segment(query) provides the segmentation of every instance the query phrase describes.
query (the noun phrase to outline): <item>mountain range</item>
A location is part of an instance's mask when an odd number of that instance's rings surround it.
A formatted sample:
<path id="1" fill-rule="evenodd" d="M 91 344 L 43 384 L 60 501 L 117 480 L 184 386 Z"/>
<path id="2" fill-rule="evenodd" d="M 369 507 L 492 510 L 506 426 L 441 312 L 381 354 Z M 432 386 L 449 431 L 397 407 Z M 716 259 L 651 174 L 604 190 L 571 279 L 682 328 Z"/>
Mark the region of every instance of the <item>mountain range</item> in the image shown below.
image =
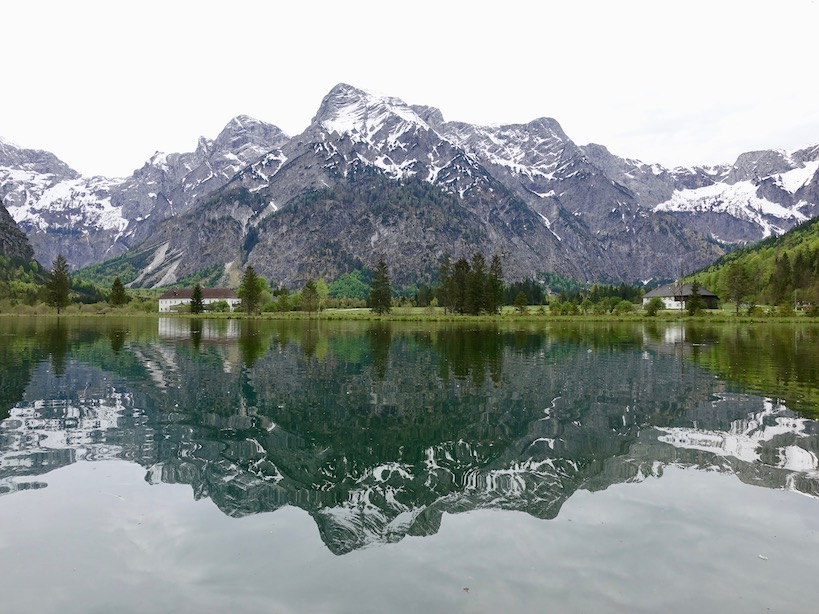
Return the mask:
<path id="1" fill-rule="evenodd" d="M 577 146 L 554 119 L 540 118 L 525 124 L 482 126 L 444 120 L 441 111 L 339 84 L 325 96 L 307 130 L 291 138 L 273 125 L 243 115 L 231 120 L 214 140 L 202 138 L 192 153 L 156 154 L 128 178 L 82 177 L 51 153 L 21 148 L 0 138 L 0 198 L 19 227 L 27 234 L 37 259 L 47 265 L 61 252 L 75 269 L 118 257 L 117 266 L 133 286 L 162 286 L 207 270 L 212 283 L 233 284 L 248 263 L 264 276 L 294 288 L 310 277 L 331 278 L 357 268 L 371 267 L 383 254 L 397 283 L 431 279 L 443 253 L 467 257 L 476 251 L 501 254 L 507 281 L 554 273 L 582 281 L 629 282 L 654 278 L 672 278 L 710 263 L 736 246 L 782 233 L 819 213 L 819 145 L 793 151 L 770 150 L 744 153 L 732 164 L 670 169 L 616 156 L 600 145 Z"/>

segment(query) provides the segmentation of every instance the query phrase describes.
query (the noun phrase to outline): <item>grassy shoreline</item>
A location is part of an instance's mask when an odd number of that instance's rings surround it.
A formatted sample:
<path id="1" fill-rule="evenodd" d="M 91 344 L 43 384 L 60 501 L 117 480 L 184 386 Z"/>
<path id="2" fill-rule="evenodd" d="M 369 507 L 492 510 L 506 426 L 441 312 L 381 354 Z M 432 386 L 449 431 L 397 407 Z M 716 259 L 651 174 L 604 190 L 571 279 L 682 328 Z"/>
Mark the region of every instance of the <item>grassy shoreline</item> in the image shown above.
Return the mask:
<path id="1" fill-rule="evenodd" d="M 648 316 L 642 311 L 625 313 L 557 315 L 533 306 L 524 314 L 510 307 L 495 315 L 483 314 L 478 316 L 447 313 L 441 308 L 397 307 L 390 314 L 379 315 L 366 308 L 339 309 L 335 308 L 312 313 L 304 312 L 270 312 L 258 314 L 230 313 L 208 313 L 198 314 L 149 312 L 124 308 L 99 308 L 63 310 L 59 317 L 106 318 L 111 317 L 124 318 L 240 319 L 254 320 L 373 321 L 455 322 L 466 323 L 559 322 L 587 322 L 608 323 L 627 322 L 666 323 L 685 322 L 753 324 L 762 323 L 791 323 L 819 325 L 819 318 L 810 317 L 801 312 L 789 315 L 770 313 L 756 314 L 752 316 L 724 309 L 716 310 L 693 316 L 677 311 L 661 311 L 655 316 Z M 55 310 L 46 308 L 28 310 L 0 312 L 0 317 L 58 317 Z"/>

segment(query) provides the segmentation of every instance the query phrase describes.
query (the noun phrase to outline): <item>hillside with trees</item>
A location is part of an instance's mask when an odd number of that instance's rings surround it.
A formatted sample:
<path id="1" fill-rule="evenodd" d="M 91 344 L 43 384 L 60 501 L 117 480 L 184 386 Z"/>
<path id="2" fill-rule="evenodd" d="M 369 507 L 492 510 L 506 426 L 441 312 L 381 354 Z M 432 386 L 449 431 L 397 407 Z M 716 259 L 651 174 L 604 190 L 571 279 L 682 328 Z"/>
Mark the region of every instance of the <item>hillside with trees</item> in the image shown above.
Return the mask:
<path id="1" fill-rule="evenodd" d="M 819 219 L 814 219 L 803 224 L 778 237 L 772 237 L 748 247 L 737 250 L 721 258 L 694 276 L 704 286 L 715 292 L 723 299 L 737 304 L 757 305 L 762 304 L 779 306 L 784 310 L 790 308 L 816 306 L 819 301 Z"/>

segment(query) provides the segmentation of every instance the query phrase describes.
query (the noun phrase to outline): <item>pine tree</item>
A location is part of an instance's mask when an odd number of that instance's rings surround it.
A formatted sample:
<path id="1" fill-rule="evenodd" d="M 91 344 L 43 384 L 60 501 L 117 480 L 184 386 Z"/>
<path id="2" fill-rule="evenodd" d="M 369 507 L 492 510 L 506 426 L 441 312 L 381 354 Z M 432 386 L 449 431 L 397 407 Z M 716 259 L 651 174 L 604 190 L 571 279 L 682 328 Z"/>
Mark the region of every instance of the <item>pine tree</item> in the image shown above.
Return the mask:
<path id="1" fill-rule="evenodd" d="M 392 292 L 390 284 L 387 264 L 382 256 L 378 262 L 374 271 L 370 287 L 369 300 L 371 309 L 378 315 L 391 312 L 392 303 Z"/>
<path id="2" fill-rule="evenodd" d="M 498 255 L 494 254 L 491 259 L 487 284 L 486 295 L 486 301 L 487 311 L 492 314 L 499 313 L 503 300 L 503 274 L 501 261 Z"/>
<path id="3" fill-rule="evenodd" d="M 696 280 L 691 283 L 691 293 L 686 303 L 687 312 L 691 316 L 697 315 L 706 306 L 700 292 L 700 283 Z"/>
<path id="4" fill-rule="evenodd" d="M 452 267 L 449 253 L 445 253 L 442 258 L 439 270 L 438 286 L 436 289 L 436 296 L 439 306 L 444 307 L 445 313 L 451 311 L 452 305 L 453 290 L 452 283 Z"/>
<path id="5" fill-rule="evenodd" d="M 282 286 L 277 293 L 278 298 L 277 303 L 277 307 L 278 311 L 285 312 L 290 310 L 290 306 L 289 293 L 288 289 L 284 286 Z"/>
<path id="6" fill-rule="evenodd" d="M 320 297 L 317 288 L 316 282 L 311 278 L 309 278 L 301 292 L 301 308 L 309 314 L 318 309 Z"/>
<path id="7" fill-rule="evenodd" d="M 727 298 L 735 303 L 736 314 L 738 315 L 741 303 L 751 292 L 751 280 L 744 266 L 738 262 L 732 262 L 727 268 L 725 276 L 725 287 Z"/>
<path id="8" fill-rule="evenodd" d="M 463 315 L 466 311 L 467 299 L 467 284 L 470 270 L 470 266 L 465 258 L 460 258 L 455 264 L 453 268 L 452 281 L 452 310 Z"/>
<path id="9" fill-rule="evenodd" d="M 190 304 L 190 312 L 193 314 L 198 314 L 203 312 L 205 307 L 204 304 L 201 285 L 197 283 L 194 288 L 192 294 Z"/>
<path id="10" fill-rule="evenodd" d="M 792 281 L 793 289 L 803 289 L 809 287 L 811 280 L 811 272 L 809 266 L 809 261 L 804 252 L 800 249 L 796 254 L 793 260 L 792 267 Z"/>
<path id="11" fill-rule="evenodd" d="M 467 312 L 473 315 L 477 315 L 486 310 L 486 296 L 487 276 L 485 258 L 481 252 L 475 252 L 472 259 L 469 274 L 467 280 L 467 289 L 466 308 Z"/>
<path id="12" fill-rule="evenodd" d="M 53 267 L 47 283 L 47 304 L 52 307 L 56 308 L 58 316 L 62 308 L 66 307 L 69 303 L 69 288 L 68 265 L 66 260 L 61 254 L 53 262 Z"/>
<path id="13" fill-rule="evenodd" d="M 124 286 L 121 281 L 120 277 L 116 277 L 113 281 L 109 295 L 108 302 L 113 306 L 120 306 L 125 305 L 128 301 L 128 297 Z"/>
<path id="14" fill-rule="evenodd" d="M 514 305 L 517 310 L 521 313 L 526 313 L 528 305 L 528 300 L 526 296 L 522 290 L 517 293 L 514 301 Z"/>
<path id="15" fill-rule="evenodd" d="M 792 290 L 792 271 L 788 254 L 784 253 L 780 258 L 775 258 L 774 271 L 770 281 L 769 290 L 771 303 L 777 305 L 787 301 L 789 295 Z"/>
<path id="16" fill-rule="evenodd" d="M 248 265 L 242 277 L 237 293 L 242 300 L 242 308 L 246 314 L 257 313 L 259 309 L 259 305 L 263 288 L 260 282 L 262 280 L 256 274 L 252 266 Z"/>

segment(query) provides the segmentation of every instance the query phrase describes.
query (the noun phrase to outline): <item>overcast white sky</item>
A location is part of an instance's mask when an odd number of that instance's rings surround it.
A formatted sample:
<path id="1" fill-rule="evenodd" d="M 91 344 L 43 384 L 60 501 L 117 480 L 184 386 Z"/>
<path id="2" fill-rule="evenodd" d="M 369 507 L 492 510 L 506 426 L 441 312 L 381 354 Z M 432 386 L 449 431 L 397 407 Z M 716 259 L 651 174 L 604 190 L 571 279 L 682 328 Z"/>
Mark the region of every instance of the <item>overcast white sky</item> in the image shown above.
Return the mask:
<path id="1" fill-rule="evenodd" d="M 306 128 L 325 94 L 338 82 L 440 108 L 446 119 L 486 124 L 526 122 L 541 116 L 555 117 L 576 143 L 600 142 L 619 155 L 667 165 L 731 162 L 743 151 L 766 148 L 794 148 L 819 143 L 819 81 L 816 77 L 819 0 L 764 1 L 686 0 L 525 2 L 516 0 L 458 2 L 453 0 L 248 2 L 147 0 L 114 2 L 14 0 L 0 4 L 2 75 L 0 94 L 0 136 L 21 146 L 49 150 L 83 174 L 128 175 L 157 151 L 193 151 L 200 135 L 213 138 L 234 115 L 247 114 L 277 125 L 292 136 Z"/>

